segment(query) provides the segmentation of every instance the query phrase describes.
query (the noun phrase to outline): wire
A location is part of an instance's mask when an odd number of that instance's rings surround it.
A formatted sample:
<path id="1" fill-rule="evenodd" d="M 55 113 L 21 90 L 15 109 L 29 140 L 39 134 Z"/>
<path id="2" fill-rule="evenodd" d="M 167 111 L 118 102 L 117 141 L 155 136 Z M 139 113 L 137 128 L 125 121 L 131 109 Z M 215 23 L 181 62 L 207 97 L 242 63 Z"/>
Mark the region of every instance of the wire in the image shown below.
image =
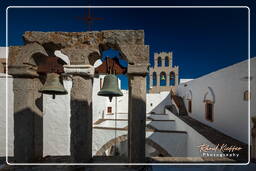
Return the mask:
<path id="1" fill-rule="evenodd" d="M 116 143 L 117 139 L 116 141 L 117 135 L 117 131 L 116 133 L 117 129 L 117 97 L 115 97 L 115 156 L 117 153 L 117 141 Z"/>

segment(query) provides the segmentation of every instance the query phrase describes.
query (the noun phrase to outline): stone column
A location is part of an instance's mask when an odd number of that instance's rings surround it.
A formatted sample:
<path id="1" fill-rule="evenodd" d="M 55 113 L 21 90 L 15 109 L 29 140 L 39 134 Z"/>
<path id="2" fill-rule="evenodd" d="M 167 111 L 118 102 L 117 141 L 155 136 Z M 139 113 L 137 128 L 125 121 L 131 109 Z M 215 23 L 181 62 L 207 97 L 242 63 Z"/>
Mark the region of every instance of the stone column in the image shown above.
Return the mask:
<path id="1" fill-rule="evenodd" d="M 177 70 L 176 71 L 178 72 L 175 72 L 175 86 L 177 87 L 179 83 L 179 67 L 177 65 Z"/>
<path id="2" fill-rule="evenodd" d="M 169 87 L 170 85 L 170 74 L 168 73 L 166 73 L 166 86 Z"/>
<path id="3" fill-rule="evenodd" d="M 43 124 L 42 99 L 42 95 L 38 91 L 42 85 L 40 81 L 36 72 L 32 70 L 29 66 L 9 66 L 9 74 L 14 77 L 13 81 L 14 101 L 14 150 L 15 162 L 20 163 L 24 163 L 35 162 L 42 158 L 43 154 Z"/>
<path id="4" fill-rule="evenodd" d="M 4 73 L 4 66 L 0 61 L 0 73 Z"/>
<path id="5" fill-rule="evenodd" d="M 154 85 L 154 78 L 153 80 L 154 76 L 153 78 L 153 72 L 152 75 L 150 77 L 150 87 L 153 87 Z"/>
<path id="6" fill-rule="evenodd" d="M 145 141 L 146 111 L 146 81 L 147 65 L 130 65 L 128 66 L 129 88 L 129 99 L 128 118 L 128 162 L 133 163 L 141 163 L 145 162 Z"/>
<path id="7" fill-rule="evenodd" d="M 162 74 L 157 72 L 156 75 L 157 73 L 157 87 L 160 87 L 160 83 L 161 75 L 159 74 Z"/>
<path id="8" fill-rule="evenodd" d="M 252 142 L 251 157 L 252 159 L 256 160 L 256 116 L 254 116 L 253 118 L 252 116 L 253 127 L 251 131 L 252 140 L 250 141 Z"/>
<path id="9" fill-rule="evenodd" d="M 73 163 L 89 163 L 92 158 L 92 94 L 93 82 L 94 70 L 93 66 L 87 65 L 65 65 L 64 68 L 65 73 L 72 76 L 71 102 L 71 119 L 70 123 L 71 131 L 71 143 L 70 145 L 71 159 Z"/>

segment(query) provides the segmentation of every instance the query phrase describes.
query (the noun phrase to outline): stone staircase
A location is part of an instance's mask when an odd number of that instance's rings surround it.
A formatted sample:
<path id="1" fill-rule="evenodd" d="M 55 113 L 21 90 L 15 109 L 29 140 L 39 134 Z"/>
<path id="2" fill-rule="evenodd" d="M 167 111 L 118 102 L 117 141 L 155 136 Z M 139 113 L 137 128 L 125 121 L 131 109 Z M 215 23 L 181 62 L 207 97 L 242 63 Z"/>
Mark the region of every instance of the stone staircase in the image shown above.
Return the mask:
<path id="1" fill-rule="evenodd" d="M 185 104 L 182 97 L 176 95 L 176 92 L 175 94 L 172 90 L 170 93 L 171 93 L 171 100 L 173 104 L 174 102 L 176 107 L 177 105 L 178 110 L 178 114 L 181 115 L 188 115 Z M 175 113 L 175 111 L 171 111 L 174 113 Z M 172 108 L 171 110 L 173 110 Z"/>

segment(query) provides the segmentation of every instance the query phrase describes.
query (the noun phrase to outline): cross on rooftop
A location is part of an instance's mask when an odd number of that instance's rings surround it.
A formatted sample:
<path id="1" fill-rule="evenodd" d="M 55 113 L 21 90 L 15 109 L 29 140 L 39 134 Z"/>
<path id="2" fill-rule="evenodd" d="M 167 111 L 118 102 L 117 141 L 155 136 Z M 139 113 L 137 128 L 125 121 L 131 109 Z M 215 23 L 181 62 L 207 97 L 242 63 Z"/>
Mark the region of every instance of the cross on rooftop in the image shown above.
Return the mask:
<path id="1" fill-rule="evenodd" d="M 95 17 L 94 18 L 91 14 L 91 9 L 89 8 L 86 10 L 85 8 L 85 16 L 83 17 L 79 17 L 79 19 L 84 20 L 86 25 L 87 25 L 87 30 L 90 31 L 92 30 L 92 27 L 93 21 L 99 20 L 103 20 L 103 18 Z M 88 14 L 87 12 L 88 10 Z"/>

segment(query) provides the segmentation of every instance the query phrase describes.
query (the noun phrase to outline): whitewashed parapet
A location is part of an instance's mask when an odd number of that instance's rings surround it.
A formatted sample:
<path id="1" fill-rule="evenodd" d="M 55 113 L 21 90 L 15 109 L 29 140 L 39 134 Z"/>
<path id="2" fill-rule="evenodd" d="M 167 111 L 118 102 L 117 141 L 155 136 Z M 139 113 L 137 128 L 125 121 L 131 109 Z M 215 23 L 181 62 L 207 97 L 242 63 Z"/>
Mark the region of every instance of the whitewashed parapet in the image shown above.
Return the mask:
<path id="1" fill-rule="evenodd" d="M 95 71 L 93 66 L 91 65 L 64 65 L 63 68 L 64 66 L 64 70 L 65 74 L 63 75 L 80 75 L 84 76 L 93 77 L 94 75 L 94 71 Z"/>

